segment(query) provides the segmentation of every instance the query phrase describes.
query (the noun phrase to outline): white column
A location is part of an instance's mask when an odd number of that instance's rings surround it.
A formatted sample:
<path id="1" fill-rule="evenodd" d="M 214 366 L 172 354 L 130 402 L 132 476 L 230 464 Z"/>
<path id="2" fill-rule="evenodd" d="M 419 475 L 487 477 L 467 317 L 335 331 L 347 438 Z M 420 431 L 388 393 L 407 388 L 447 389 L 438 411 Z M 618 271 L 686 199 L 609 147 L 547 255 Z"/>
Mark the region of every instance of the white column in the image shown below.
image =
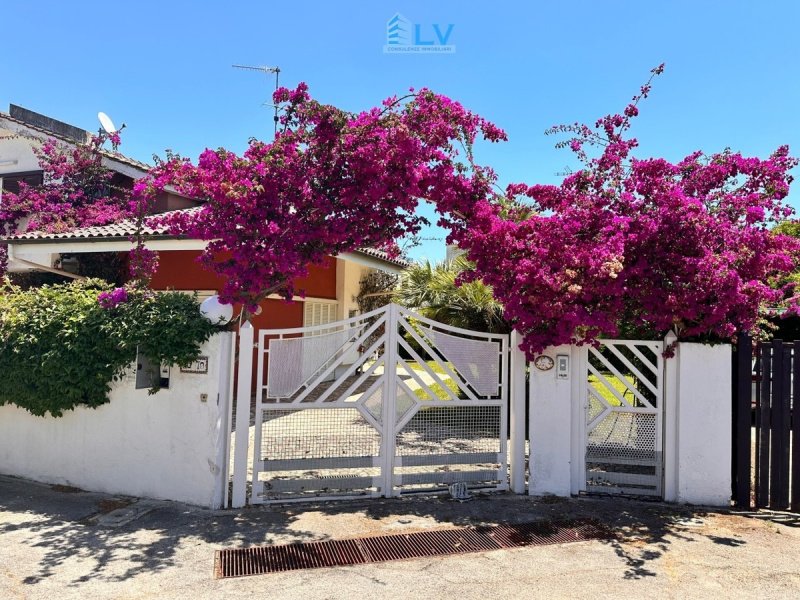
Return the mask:
<path id="1" fill-rule="evenodd" d="M 513 330 L 510 337 L 510 412 L 509 416 L 510 428 L 510 445 L 509 452 L 510 474 L 510 486 L 513 493 L 521 494 L 525 492 L 525 446 L 526 442 L 525 427 L 526 399 L 526 372 L 527 362 L 525 354 L 519 347 L 522 340 L 521 334 Z"/>
<path id="2" fill-rule="evenodd" d="M 581 375 L 576 370 L 570 346 L 563 345 L 547 349 L 543 354 L 557 361 L 558 356 L 567 356 L 569 361 L 569 369 L 567 378 L 561 379 L 557 378 L 557 367 L 544 371 L 538 369 L 532 364 L 530 371 L 530 469 L 529 495 L 551 494 L 561 496 L 569 496 L 571 490 L 570 465 L 572 437 L 571 433 L 572 413 L 571 380 Z"/>
<path id="3" fill-rule="evenodd" d="M 234 453 L 234 466 L 232 500 L 231 504 L 233 508 L 243 507 L 246 502 L 247 457 L 249 441 L 249 428 L 252 388 L 252 378 L 254 331 L 251 322 L 247 321 L 241 325 L 239 333 L 239 361 L 237 378 L 238 386 L 237 394 L 236 427 L 236 433 Z M 256 493 L 256 486 L 254 481 L 253 493 Z"/>
<path id="4" fill-rule="evenodd" d="M 578 494 L 586 491 L 587 480 L 586 465 L 586 445 L 587 441 L 586 420 L 588 405 L 588 346 L 578 346 L 572 345 L 571 350 L 572 361 L 570 382 L 571 386 L 571 431 L 570 488 L 571 494 Z"/>
<path id="5" fill-rule="evenodd" d="M 664 479 L 663 490 L 664 500 L 668 502 L 676 502 L 678 498 L 678 466 L 677 462 L 678 440 L 678 385 L 680 353 L 680 344 L 676 344 L 673 356 L 664 360 L 664 381 L 663 412 L 662 416 L 664 433 L 663 431 L 662 447 L 664 463 Z M 664 339 L 664 345 L 665 349 L 677 341 L 677 336 L 671 330 Z"/>
<path id="6" fill-rule="evenodd" d="M 731 496 L 732 420 L 731 399 L 732 395 L 731 360 L 731 346 L 727 344 L 710 345 L 691 343 L 680 343 L 678 366 L 677 457 L 677 501 L 691 504 L 715 506 L 729 506 Z"/>
<path id="7" fill-rule="evenodd" d="M 219 354 L 216 358 L 219 362 L 219 366 L 216 401 L 219 415 L 218 420 L 217 434 L 220 438 L 217 465 L 221 466 L 215 493 L 214 508 L 227 508 L 228 501 L 230 469 L 231 419 L 233 402 L 232 393 L 233 385 L 234 347 L 236 334 L 232 332 L 225 332 L 219 335 L 221 340 Z"/>
<path id="8" fill-rule="evenodd" d="M 396 405 L 398 390 L 397 383 L 398 343 L 398 328 L 399 314 L 397 304 L 391 303 L 387 306 L 386 319 L 386 336 L 384 358 L 384 390 L 382 416 L 382 440 L 381 451 L 382 455 L 383 497 L 389 497 L 400 494 L 394 492 L 394 473 L 393 468 L 396 449 L 395 443 Z"/>

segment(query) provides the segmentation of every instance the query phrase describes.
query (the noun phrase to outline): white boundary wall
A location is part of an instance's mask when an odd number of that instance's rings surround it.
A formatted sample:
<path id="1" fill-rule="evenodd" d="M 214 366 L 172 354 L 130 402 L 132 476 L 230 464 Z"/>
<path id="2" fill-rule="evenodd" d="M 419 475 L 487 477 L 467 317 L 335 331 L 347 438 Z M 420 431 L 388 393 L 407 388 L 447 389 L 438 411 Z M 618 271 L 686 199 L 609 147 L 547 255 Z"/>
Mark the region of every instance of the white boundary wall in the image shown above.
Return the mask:
<path id="1" fill-rule="evenodd" d="M 177 366 L 172 366 L 170 387 L 150 396 L 146 390 L 136 390 L 132 374 L 113 386 L 109 403 L 95 409 L 80 407 L 58 418 L 34 416 L 22 409 L 10 405 L 0 406 L 0 473 L 48 483 L 68 485 L 91 491 L 179 501 L 211 508 L 222 507 L 226 492 L 229 419 L 233 333 L 224 333 L 215 336 L 203 345 L 201 354 L 209 357 L 208 374 L 182 374 Z M 201 394 L 207 394 L 207 401 L 202 401 Z"/>
<path id="2" fill-rule="evenodd" d="M 665 450 L 671 449 L 665 456 L 665 500 L 712 506 L 729 506 L 731 495 L 732 423 L 732 401 L 731 346 L 726 344 L 713 346 L 694 343 L 680 343 L 674 359 L 677 364 L 677 381 L 667 380 L 665 418 L 673 421 L 674 439 L 665 439 Z M 677 393 L 670 394 L 670 384 Z"/>
<path id="3" fill-rule="evenodd" d="M 731 346 L 726 344 L 713 346 L 690 343 L 679 343 L 674 358 L 665 359 L 664 447 L 664 497 L 666 501 L 714 506 L 728 506 L 731 495 L 732 412 L 731 403 Z M 585 471 L 582 467 L 585 450 L 585 434 L 583 426 L 584 399 L 580 397 L 578 378 L 586 373 L 581 363 L 581 349 L 574 346 L 561 346 L 547 349 L 543 354 L 555 359 L 558 354 L 570 356 L 568 379 L 557 379 L 556 369 L 541 371 L 530 364 L 529 432 L 530 436 L 529 494 L 566 496 L 579 493 L 585 489 Z M 520 460 L 516 451 L 511 464 Z"/>

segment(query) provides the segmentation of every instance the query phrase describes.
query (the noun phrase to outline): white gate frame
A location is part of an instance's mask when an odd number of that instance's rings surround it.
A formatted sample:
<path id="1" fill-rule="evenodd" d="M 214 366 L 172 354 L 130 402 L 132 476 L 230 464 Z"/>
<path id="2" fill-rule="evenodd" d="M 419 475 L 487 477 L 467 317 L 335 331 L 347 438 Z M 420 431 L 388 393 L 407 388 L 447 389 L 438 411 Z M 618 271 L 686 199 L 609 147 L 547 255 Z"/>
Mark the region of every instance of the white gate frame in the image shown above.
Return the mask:
<path id="1" fill-rule="evenodd" d="M 665 342 L 657 340 L 632 340 L 604 339 L 599 342 L 605 346 L 612 346 L 612 352 L 619 357 L 620 353 L 613 349 L 613 345 L 622 345 L 635 350 L 634 346 L 645 346 L 655 353 L 656 365 L 653 371 L 658 379 L 654 389 L 650 386 L 656 398 L 656 407 L 631 407 L 627 405 L 606 409 L 597 416 L 594 421 L 605 415 L 616 413 L 651 414 L 655 416 L 654 452 L 660 463 L 655 465 L 656 474 L 659 478 L 658 489 L 658 497 L 664 498 L 664 407 L 666 398 L 664 381 L 666 375 L 663 354 Z M 573 405 L 574 409 L 573 416 L 577 421 L 577 429 L 580 433 L 576 440 L 579 446 L 574 449 L 573 463 L 574 467 L 572 474 L 574 479 L 581 478 L 573 483 L 573 489 L 577 483 L 577 493 L 587 491 L 586 451 L 588 447 L 589 426 L 587 422 L 588 396 L 591 387 L 588 382 L 588 373 L 593 370 L 589 362 L 590 353 L 595 351 L 593 347 L 586 345 L 577 348 L 579 356 L 576 372 L 574 389 L 577 393 Z M 614 376 L 621 380 L 624 376 L 615 370 L 613 366 L 609 365 Z M 625 493 L 635 493 L 635 491 L 625 490 L 624 485 L 615 486 Z M 603 377 L 600 372 L 592 372 L 597 377 Z M 638 392 L 639 397 L 649 404 Z M 629 364 L 629 368 L 636 368 Z"/>
<path id="2" fill-rule="evenodd" d="M 509 366 L 509 336 L 505 334 L 488 334 L 461 329 L 426 319 L 394 304 L 342 321 L 314 327 L 265 330 L 256 333 L 249 322 L 243 324 L 240 333 L 236 426 L 237 436 L 235 441 L 232 507 L 242 507 L 246 502 L 249 432 L 251 408 L 253 367 L 258 370 L 255 394 L 256 424 L 251 479 L 253 487 L 250 503 L 269 502 L 256 497 L 262 459 L 260 453 L 261 432 L 260 425 L 264 410 L 277 409 L 295 410 L 300 409 L 357 408 L 379 385 L 383 386 L 382 419 L 380 456 L 374 465 L 381 470 L 380 491 L 371 495 L 392 496 L 416 492 L 396 489 L 403 481 L 403 475 L 395 475 L 395 468 L 402 466 L 402 457 L 396 456 L 396 435 L 420 409 L 419 404 L 398 419 L 395 413 L 395 399 L 401 390 L 408 395 L 408 386 L 398 379 L 397 368 L 407 362 L 398 356 L 401 344 L 408 351 L 411 347 L 399 336 L 398 326 L 402 324 L 417 341 L 421 339 L 417 332 L 408 329 L 408 319 L 412 318 L 434 331 L 470 337 L 498 343 L 498 380 L 497 395 L 481 396 L 468 387 L 474 385 L 458 378 L 447 364 L 442 365 L 468 397 L 462 401 L 449 389 L 444 390 L 451 396 L 446 402 L 431 400 L 433 406 L 498 406 L 500 411 L 498 460 L 501 466 L 497 475 L 501 482 L 494 489 L 507 489 L 506 472 L 511 457 L 507 443 L 508 432 Z M 340 358 L 328 366 L 322 367 L 300 387 L 305 390 L 290 402 L 276 403 L 263 403 L 263 395 L 268 388 L 264 370 L 264 354 L 269 351 L 267 335 L 273 339 L 290 338 L 316 331 L 322 332 L 338 326 L 363 327 L 356 335 L 356 345 L 367 339 L 384 323 L 385 331 L 364 355 L 384 344 L 383 357 L 364 371 L 372 371 L 381 363 L 384 369 L 383 380 L 370 386 L 358 402 L 330 401 L 327 392 L 313 402 L 301 403 L 315 381 L 322 381 L 326 373 L 334 374 Z M 524 418 L 516 418 L 512 444 L 522 445 L 523 458 L 517 466 L 514 483 L 518 487 L 524 484 L 524 472 L 520 477 L 519 468 L 524 469 Z M 349 366 L 331 387 L 331 391 L 344 379 L 354 374 L 359 362 Z M 432 389 L 416 374 L 409 371 L 410 376 L 434 399 Z M 443 381 L 422 361 L 421 367 L 445 387 Z M 517 382 L 517 404 L 522 397 L 522 415 L 525 409 L 523 396 Z M 374 422 L 363 409 L 358 409 L 368 422 Z M 257 349 L 258 363 L 253 365 L 253 348 Z M 376 319 L 371 325 L 363 325 L 368 318 Z M 344 395 L 350 394 L 357 383 L 353 383 Z M 524 390 L 524 361 L 522 367 L 522 386 Z M 284 503 L 293 499 L 275 500 Z M 320 496 L 313 500 L 330 499 Z"/>

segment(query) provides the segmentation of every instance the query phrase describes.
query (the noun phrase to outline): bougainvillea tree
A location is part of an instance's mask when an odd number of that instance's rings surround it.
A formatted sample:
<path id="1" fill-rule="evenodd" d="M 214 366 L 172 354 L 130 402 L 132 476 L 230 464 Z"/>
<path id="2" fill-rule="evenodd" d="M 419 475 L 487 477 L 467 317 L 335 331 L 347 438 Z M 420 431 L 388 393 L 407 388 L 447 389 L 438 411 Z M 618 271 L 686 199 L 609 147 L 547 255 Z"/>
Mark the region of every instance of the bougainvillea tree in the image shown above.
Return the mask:
<path id="1" fill-rule="evenodd" d="M 103 164 L 106 153 L 103 147 L 108 141 L 116 152 L 121 142 L 120 133 L 101 133 L 91 137 L 87 143 L 65 144 L 51 138 L 33 147 L 43 173 L 43 183 L 37 187 L 21 183 L 18 193 L 4 192 L 0 210 L 0 239 L 15 233 L 37 231 L 60 233 L 83 227 L 100 226 L 131 218 L 136 223 L 136 233 L 130 238 L 133 245 L 129 259 L 131 286 L 145 286 L 157 265 L 157 255 L 146 248 L 142 233 L 147 215 L 152 205 L 151 198 L 133 194 L 129 184 L 121 185 L 115 181 L 116 173 Z M 0 243 L 0 277 L 6 272 L 8 259 L 6 246 Z M 120 298 L 124 291 L 120 288 L 116 296 Z"/>
<path id="2" fill-rule="evenodd" d="M 660 158 L 638 159 L 631 154 L 638 142 L 627 135 L 640 101 L 650 93 L 649 81 L 622 113 L 600 118 L 594 128 L 576 124 L 551 130 L 572 136 L 558 145 L 570 148 L 585 165 L 557 186 L 512 184 L 501 195 L 492 190 L 496 177 L 492 170 L 473 163 L 472 146 L 479 134 L 491 141 L 506 139 L 502 130 L 447 98 L 423 89 L 402 99 L 390 98 L 379 108 L 353 115 L 310 99 L 305 86 L 276 92 L 275 101 L 286 106 L 281 131 L 272 143 L 253 141 L 242 157 L 225 150 L 205 151 L 196 164 L 174 156 L 161 165 L 146 192 L 173 185 L 183 193 L 209 201 L 201 211 L 174 216 L 168 222 L 175 232 L 211 241 L 201 261 L 225 277 L 224 299 L 253 306 L 268 293 L 293 294 L 292 279 L 306 274 L 307 264 L 362 246 L 383 246 L 420 228 L 421 220 L 413 213 L 419 198 L 434 202 L 451 232 L 450 239 L 465 249 L 476 267 L 471 276 L 490 284 L 505 307 L 505 317 L 525 334 L 524 349 L 532 356 L 550 344 L 593 342 L 601 336 L 619 336 L 621 324 L 659 336 L 672 328 L 683 336 L 708 335 L 725 337 L 754 327 L 761 307 L 783 301 L 783 292 L 768 285 L 773 278 L 792 269 L 798 253 L 798 242 L 768 230 L 792 212 L 784 203 L 796 162 L 783 146 L 767 159 L 747 158 L 729 151 L 707 156 L 697 151 L 675 164 Z"/>
<path id="3" fill-rule="evenodd" d="M 560 185 L 510 185 L 505 195 L 529 198 L 537 212 L 520 219 L 509 218 L 490 200 L 480 200 L 466 219 L 450 219 L 454 238 L 476 264 L 475 274 L 493 287 L 496 295 L 505 305 L 506 315 L 525 336 L 523 348 L 532 356 L 551 344 L 592 342 L 603 336 L 618 336 L 621 325 L 660 336 L 672 329 L 682 337 L 708 335 L 727 339 L 735 332 L 754 328 L 761 307 L 782 303 L 785 291 L 769 286 L 772 279 L 792 270 L 798 255 L 798 240 L 771 232 L 769 226 L 788 217 L 793 211 L 784 203 L 792 178 L 789 172 L 798 162 L 781 146 L 768 159 L 748 158 L 728 150 L 708 156 L 696 151 L 675 164 L 662 158 L 634 158 L 637 141 L 627 135 L 640 101 L 650 93 L 649 81 L 621 114 L 609 115 L 597 121 L 594 128 L 580 124 L 552 128 L 551 132 L 571 135 L 558 145 L 569 147 L 584 164 L 584 168 L 566 177 Z M 663 65 L 653 70 L 654 75 L 662 72 Z"/>
<path id="4" fill-rule="evenodd" d="M 472 144 L 479 135 L 493 142 L 505 138 L 503 131 L 449 99 L 426 90 L 387 100 L 380 107 L 354 115 L 311 99 L 303 83 L 296 90 L 281 89 L 275 92 L 275 102 L 284 106 L 280 130 L 271 144 L 253 140 L 241 157 L 227 150 L 206 150 L 195 164 L 174 155 L 155 169 L 152 180 L 140 184 L 135 193 L 145 196 L 170 185 L 183 194 L 207 201 L 201 210 L 172 215 L 167 221 L 173 232 L 210 241 L 200 261 L 223 276 L 225 283 L 220 295 L 226 302 L 241 302 L 251 309 L 266 295 L 278 292 L 289 299 L 295 292 L 292 281 L 307 274 L 308 265 L 322 263 L 326 257 L 366 246 L 391 249 L 393 243 L 402 236 L 417 233 L 424 220 L 414 212 L 420 197 L 450 205 L 470 204 L 477 198 L 491 197 L 492 172 L 470 164 Z"/>
<path id="5" fill-rule="evenodd" d="M 785 203 L 796 161 L 783 146 L 764 160 L 726 151 L 708 156 L 696 151 L 677 163 L 660 158 L 635 158 L 636 139 L 629 137 L 631 123 L 651 89 L 649 81 L 621 114 L 605 116 L 592 127 L 576 124 L 552 129 L 569 137 L 558 145 L 572 149 L 584 166 L 557 186 L 514 184 L 497 194 L 495 172 L 474 162 L 472 149 L 476 139 L 505 140 L 504 131 L 450 99 L 425 89 L 385 101 L 380 107 L 355 114 L 312 100 L 305 85 L 276 91 L 275 102 L 282 106 L 281 128 L 273 142 L 252 141 L 242 156 L 223 149 L 203 152 L 196 163 L 172 154 L 144 180 L 136 183 L 127 213 L 143 224 L 154 194 L 170 186 L 182 194 L 206 201 L 201 208 L 160 218 L 174 233 L 209 241 L 199 260 L 223 277 L 222 299 L 254 310 L 261 299 L 276 291 L 289 299 L 296 291 L 293 282 L 327 257 L 366 246 L 390 248 L 399 237 L 417 233 L 424 221 L 414 211 L 421 198 L 435 204 L 453 241 L 466 250 L 476 269 L 470 275 L 492 286 L 509 322 L 524 334 L 523 349 L 532 357 L 550 344 L 595 342 L 599 337 L 620 335 L 621 326 L 659 336 L 672 328 L 681 336 L 729 337 L 736 331 L 754 329 L 760 308 L 785 301 L 785 291 L 769 285 L 794 268 L 800 247 L 796 239 L 774 233 L 770 227 L 792 213 Z M 29 213 L 40 228 L 114 220 L 104 202 L 86 204 L 83 191 L 62 207 L 58 199 L 43 200 L 48 210 L 39 210 L 36 202 L 2 217 L 5 224 Z M 154 268 L 154 256 L 140 244 L 131 263 L 141 279 Z M 58 219 L 52 223 L 37 214 L 48 213 L 51 204 Z"/>
<path id="6" fill-rule="evenodd" d="M 114 172 L 104 166 L 101 149 L 104 143 L 110 140 L 115 147 L 120 143 L 119 134 L 93 136 L 87 144 L 63 144 L 51 138 L 33 148 L 43 172 L 43 184 L 34 187 L 22 182 L 18 193 L 4 192 L 0 210 L 0 238 L 23 231 L 65 232 L 79 227 L 109 224 L 125 218 L 129 213 L 129 203 L 128 190 L 113 185 Z M 7 248 L 0 244 L 0 276 L 7 268 Z"/>

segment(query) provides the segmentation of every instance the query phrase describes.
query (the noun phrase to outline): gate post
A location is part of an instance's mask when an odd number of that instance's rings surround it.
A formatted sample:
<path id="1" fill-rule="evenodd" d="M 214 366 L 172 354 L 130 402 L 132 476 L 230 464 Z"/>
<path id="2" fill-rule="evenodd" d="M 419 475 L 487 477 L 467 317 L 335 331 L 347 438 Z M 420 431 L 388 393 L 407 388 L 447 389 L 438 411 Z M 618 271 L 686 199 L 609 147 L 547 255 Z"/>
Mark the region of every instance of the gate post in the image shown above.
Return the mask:
<path id="1" fill-rule="evenodd" d="M 662 452 L 663 456 L 663 499 L 668 502 L 677 502 L 678 496 L 678 371 L 680 356 L 680 348 L 677 342 L 678 338 L 674 331 L 669 331 L 664 339 L 664 348 L 675 345 L 673 356 L 664 360 L 664 384 L 662 418 L 663 422 Z"/>
<path id="2" fill-rule="evenodd" d="M 510 335 L 510 408 L 509 412 L 510 428 L 510 443 L 509 454 L 511 491 L 522 495 L 525 491 L 525 449 L 526 437 L 525 433 L 526 425 L 526 374 L 527 360 L 525 354 L 519 347 L 523 338 L 518 331 L 513 330 Z"/>
<path id="3" fill-rule="evenodd" d="M 246 502 L 247 456 L 249 441 L 250 410 L 251 406 L 254 329 L 250 322 L 246 321 L 240 326 L 239 335 L 239 360 L 237 378 L 238 386 L 236 404 L 236 417 L 235 421 L 236 431 L 234 453 L 234 466 L 232 500 L 231 504 L 232 508 L 239 508 L 245 506 Z M 253 489 L 255 493 L 257 482 L 253 482 Z"/>
<path id="4" fill-rule="evenodd" d="M 747 333 L 739 332 L 737 339 L 736 352 L 735 356 L 733 392 L 734 448 L 733 456 L 734 500 L 739 508 L 750 508 L 751 478 L 751 446 L 752 382 L 752 339 Z"/>
<path id="5" fill-rule="evenodd" d="M 382 421 L 382 466 L 384 486 L 383 497 L 394 497 L 394 478 L 395 432 L 396 421 L 397 377 L 398 327 L 399 315 L 396 303 L 390 303 L 387 308 L 386 317 L 386 336 L 384 358 L 384 388 Z"/>

